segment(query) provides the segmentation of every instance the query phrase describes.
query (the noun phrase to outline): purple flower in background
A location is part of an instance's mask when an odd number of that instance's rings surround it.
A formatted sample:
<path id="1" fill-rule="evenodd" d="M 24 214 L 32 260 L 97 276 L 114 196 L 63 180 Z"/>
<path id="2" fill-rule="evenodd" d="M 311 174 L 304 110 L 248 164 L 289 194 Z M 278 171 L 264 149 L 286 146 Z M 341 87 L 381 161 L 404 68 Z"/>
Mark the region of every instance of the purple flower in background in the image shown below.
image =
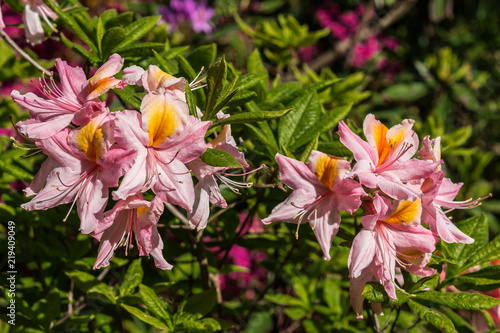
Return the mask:
<path id="1" fill-rule="evenodd" d="M 199 3 L 194 0 L 172 0 L 169 7 L 163 6 L 159 6 L 158 11 L 164 21 L 170 24 L 170 31 L 177 29 L 180 22 L 190 22 L 193 30 L 197 33 L 203 32 L 206 34 L 210 34 L 214 28 L 210 23 L 211 18 L 214 16 L 215 12 L 213 8 L 208 7 L 206 1 L 204 0 Z"/>

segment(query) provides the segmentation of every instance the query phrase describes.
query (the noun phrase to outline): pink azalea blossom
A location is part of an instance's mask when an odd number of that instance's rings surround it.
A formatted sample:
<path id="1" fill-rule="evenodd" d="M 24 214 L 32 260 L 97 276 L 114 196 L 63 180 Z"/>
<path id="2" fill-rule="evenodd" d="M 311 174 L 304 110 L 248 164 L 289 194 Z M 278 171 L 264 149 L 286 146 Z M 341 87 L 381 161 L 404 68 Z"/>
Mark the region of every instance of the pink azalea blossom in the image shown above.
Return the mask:
<path id="1" fill-rule="evenodd" d="M 147 93 L 152 92 L 162 89 L 166 89 L 175 90 L 173 89 L 183 90 L 186 85 L 186 80 L 183 78 L 177 78 L 163 71 L 158 67 L 154 65 L 149 65 L 147 72 L 141 67 L 134 65 L 124 69 L 123 74 L 122 83 L 123 87 L 129 84 L 134 85 L 143 86 Z"/>
<path id="2" fill-rule="evenodd" d="M 89 123 L 77 130 L 64 129 L 48 139 L 35 141 L 37 145 L 48 157 L 30 185 L 25 191 L 27 196 L 36 196 L 29 202 L 21 206 L 26 210 L 45 210 L 63 204 L 72 202 L 72 207 L 77 203 L 77 210 L 81 220 L 80 230 L 87 234 L 93 232 L 97 222 L 96 215 L 104 210 L 109 196 L 108 188 L 118 186 L 118 179 L 126 171 L 135 155 L 135 151 L 126 151 L 113 144 L 113 116 L 104 112 L 97 112 Z"/>
<path id="3" fill-rule="evenodd" d="M 23 24 L 24 22 L 26 41 L 33 45 L 39 44 L 43 41 L 44 33 L 40 17 L 40 15 L 53 31 L 58 31 L 50 21 L 49 18 L 55 20 L 58 16 L 48 7 L 44 4 L 43 0 L 20 0 L 25 4 L 25 8 L 23 14 Z"/>
<path id="4" fill-rule="evenodd" d="M 412 158 L 418 148 L 419 142 L 418 137 L 412 129 L 414 121 L 408 119 L 390 129 L 375 119 L 374 115 L 370 114 L 365 117 L 363 129 L 368 142 L 364 141 L 352 132 L 342 120 L 339 125 L 340 140 L 348 149 L 352 151 L 357 162 L 353 169 L 352 174 L 358 176 L 361 184 L 371 188 L 378 188 L 391 198 L 398 200 L 414 200 L 418 197 L 418 193 L 403 183 L 428 177 L 440 163 L 440 161 L 433 163 Z"/>
<path id="5" fill-rule="evenodd" d="M 309 222 L 322 249 L 326 260 L 331 259 L 329 252 L 333 238 L 337 233 L 340 222 L 340 211 L 343 210 L 352 213 L 358 209 L 361 203 L 360 195 L 366 195 L 359 183 L 347 178 L 350 162 L 343 159 L 322 153 L 318 151 L 312 151 L 308 164 L 277 154 L 276 159 L 280 168 L 280 177 L 283 182 L 295 191 L 288 198 L 273 209 L 271 215 L 262 221 L 265 225 L 275 221 L 283 221 L 300 224 L 305 219 Z"/>
<path id="6" fill-rule="evenodd" d="M 202 229 L 206 227 L 207 222 L 210 212 L 210 203 L 224 208 L 228 205 L 220 192 L 216 178 L 228 186 L 234 192 L 239 194 L 239 190 L 234 187 L 248 187 L 252 184 L 233 181 L 226 177 L 230 175 L 222 172 L 233 167 L 214 167 L 206 164 L 199 158 L 187 164 L 199 180 L 195 187 L 195 200 L 192 212 L 188 216 L 190 225 L 194 228 Z M 238 150 L 236 143 L 231 134 L 231 129 L 230 125 L 225 125 L 223 129 L 215 139 L 207 144 L 207 148 L 213 148 L 223 150 L 231 155 L 245 168 L 249 166 L 246 162 L 243 153 Z"/>
<path id="7" fill-rule="evenodd" d="M 104 213 L 95 230 L 94 237 L 100 241 L 97 260 L 93 268 L 97 269 L 108 266 L 114 254 L 115 249 L 123 244 L 126 248 L 126 254 L 128 254 L 129 245 L 132 241 L 132 234 L 134 233 L 140 256 L 147 256 L 151 255 L 154 259 L 156 267 L 165 270 L 170 270 L 173 266 L 168 263 L 164 258 L 162 253 L 163 247 L 163 242 L 159 235 L 157 228 L 157 224 L 164 208 L 163 202 L 157 197 L 150 202 L 143 199 L 142 194 L 138 194 L 123 200 L 118 201 L 111 211 Z"/>
<path id="8" fill-rule="evenodd" d="M 358 318 L 362 318 L 363 289 L 368 281 L 380 282 L 384 287 L 390 299 L 396 299 L 395 284 L 395 276 L 396 262 L 402 268 L 414 274 L 422 276 L 429 276 L 435 273 L 434 269 L 425 267 L 429 261 L 437 240 L 433 233 L 420 225 L 421 205 L 419 200 L 413 201 L 396 201 L 391 204 L 389 200 L 376 194 L 373 203 L 366 204 L 369 215 L 362 217 L 361 222 L 365 228 L 355 237 L 348 259 L 348 263 L 351 281 L 350 288 L 351 305 L 357 314 Z M 376 305 L 375 311 L 380 314 L 381 310 L 380 306 Z"/>
<path id="9" fill-rule="evenodd" d="M 151 188 L 158 197 L 164 201 L 179 205 L 191 212 L 194 200 L 194 189 L 191 175 L 185 164 L 199 157 L 207 149 L 203 139 L 210 122 L 203 122 L 194 117 L 189 115 L 188 105 L 167 90 L 164 94 L 149 94 L 144 97 L 141 106 L 141 113 L 127 110 L 116 114 L 116 139 L 119 144 L 126 149 L 137 151 L 137 157 L 132 167 L 125 175 L 118 189 L 112 194 L 115 200 L 120 199 L 124 200 L 129 196 L 146 191 Z"/>
<path id="10" fill-rule="evenodd" d="M 449 179 L 444 177 L 443 171 L 438 171 L 425 180 L 421 186 L 423 211 L 422 214 L 422 222 L 429 225 L 430 229 L 444 241 L 450 243 L 456 243 L 454 242 L 469 244 L 473 243 L 474 239 L 465 234 L 453 224 L 453 222 L 445 215 L 449 212 L 455 209 L 467 209 L 477 207 L 484 198 L 480 198 L 476 200 L 471 199 L 464 201 L 454 201 L 455 198 L 463 184 L 461 183 L 455 184 Z M 448 209 L 444 212 L 442 208 Z"/>
<path id="11" fill-rule="evenodd" d="M 82 126 L 88 123 L 95 111 L 104 109 L 104 104 L 96 98 L 118 85 L 122 81 L 112 78 L 114 74 L 118 73 L 123 64 L 123 60 L 119 55 L 115 54 L 110 57 L 108 61 L 100 67 L 94 75 L 88 81 L 81 67 L 71 67 L 64 61 L 56 58 L 56 66 L 61 82 L 60 88 L 52 79 L 48 82 L 43 78 L 40 92 L 45 97 L 40 97 L 32 93 L 21 95 L 18 90 L 13 90 L 11 94 L 14 101 L 29 111 L 31 118 L 27 121 L 17 123 L 20 133 L 31 139 L 46 139 L 64 129 L 71 123 L 78 126 Z"/>

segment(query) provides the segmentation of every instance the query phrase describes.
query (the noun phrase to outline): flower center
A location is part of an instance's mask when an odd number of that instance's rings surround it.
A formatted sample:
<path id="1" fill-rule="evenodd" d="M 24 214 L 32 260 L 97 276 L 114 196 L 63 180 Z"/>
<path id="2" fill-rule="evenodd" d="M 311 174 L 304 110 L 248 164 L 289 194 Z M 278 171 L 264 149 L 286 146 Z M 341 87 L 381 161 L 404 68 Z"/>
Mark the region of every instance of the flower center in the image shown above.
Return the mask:
<path id="1" fill-rule="evenodd" d="M 381 221 L 391 224 L 403 225 L 409 223 L 413 222 L 420 216 L 421 210 L 421 206 L 420 199 L 413 202 L 409 201 L 404 201 L 400 202 L 396 210 L 387 218 Z"/>
<path id="2" fill-rule="evenodd" d="M 88 160 L 95 162 L 102 156 L 104 144 L 103 131 L 98 122 L 94 119 L 86 125 L 80 129 L 78 135 L 77 133 L 76 142 L 81 151 L 84 153 Z"/>

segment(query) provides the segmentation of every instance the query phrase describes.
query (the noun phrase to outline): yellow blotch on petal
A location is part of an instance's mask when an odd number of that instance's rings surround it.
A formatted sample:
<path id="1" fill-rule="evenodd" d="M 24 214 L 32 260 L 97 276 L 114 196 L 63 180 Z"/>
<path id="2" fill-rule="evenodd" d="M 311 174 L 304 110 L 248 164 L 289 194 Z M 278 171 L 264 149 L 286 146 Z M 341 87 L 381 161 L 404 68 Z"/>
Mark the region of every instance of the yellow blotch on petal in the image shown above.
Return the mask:
<path id="1" fill-rule="evenodd" d="M 150 106 L 151 109 L 148 121 L 148 130 L 150 141 L 150 146 L 156 147 L 157 146 L 164 142 L 164 140 L 174 134 L 179 122 L 177 118 L 176 111 L 174 105 L 167 103 L 163 101 L 158 101 Z"/>
<path id="2" fill-rule="evenodd" d="M 400 251 L 400 253 L 398 255 L 399 258 L 409 262 L 413 262 L 414 263 L 419 261 L 424 255 L 424 253 L 423 252 L 416 249 L 406 249 L 408 250 Z"/>
<path id="3" fill-rule="evenodd" d="M 144 215 L 146 212 L 148 208 L 148 207 L 144 205 L 145 206 L 138 207 L 137 210 L 137 214 L 140 216 Z"/>
<path id="4" fill-rule="evenodd" d="M 327 155 L 328 154 L 322 154 L 318 159 L 315 166 L 315 172 L 317 177 L 323 185 L 331 189 L 335 184 L 335 180 L 338 175 L 338 160 Z"/>
<path id="5" fill-rule="evenodd" d="M 93 76 L 89 81 L 89 89 L 88 96 L 92 96 L 92 98 L 94 98 L 101 95 L 102 94 L 115 86 L 115 82 L 116 80 L 112 77 L 106 77 L 98 81 L 96 81 Z"/>
<path id="6" fill-rule="evenodd" d="M 394 224 L 405 224 L 413 222 L 418 218 L 421 212 L 421 202 L 419 198 L 415 202 L 408 201 L 404 201 L 400 202 L 395 212 L 389 217 L 383 221 L 387 223 Z"/>
<path id="7" fill-rule="evenodd" d="M 384 125 L 377 121 L 372 128 L 372 134 L 374 139 L 378 154 L 379 158 L 377 166 L 379 166 L 385 161 L 392 151 L 394 151 L 396 147 L 398 147 L 405 138 L 409 130 L 411 130 L 412 123 L 408 122 L 403 122 L 403 124 L 392 127 L 390 130 Z"/>
<path id="8" fill-rule="evenodd" d="M 101 127 L 99 127 L 97 121 L 91 121 L 81 129 L 77 135 L 76 140 L 77 145 L 89 160 L 96 162 L 98 158 L 102 156 L 103 144 L 104 146 L 103 137 L 103 132 Z"/>

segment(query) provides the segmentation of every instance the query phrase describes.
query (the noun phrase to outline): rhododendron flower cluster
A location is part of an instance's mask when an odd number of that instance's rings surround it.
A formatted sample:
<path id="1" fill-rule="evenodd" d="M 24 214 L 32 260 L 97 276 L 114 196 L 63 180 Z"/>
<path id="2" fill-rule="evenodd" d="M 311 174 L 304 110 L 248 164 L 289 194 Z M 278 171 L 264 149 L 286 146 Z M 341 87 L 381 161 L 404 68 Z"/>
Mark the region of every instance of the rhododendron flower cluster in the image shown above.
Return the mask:
<path id="1" fill-rule="evenodd" d="M 361 222 L 363 228 L 354 238 L 348 262 L 351 281 L 350 286 L 351 303 L 358 317 L 362 318 L 363 290 L 368 281 L 380 282 L 391 299 L 396 299 L 396 269 L 403 269 L 414 274 L 425 277 L 435 273 L 434 269 L 426 267 L 438 241 L 469 243 L 474 241 L 455 226 L 446 215 L 450 210 L 476 207 L 480 200 L 453 201 L 462 184 L 455 184 L 445 176 L 439 165 L 443 163 L 440 157 L 440 137 L 433 140 L 426 137 L 418 154 L 422 159 L 415 158 L 419 145 L 419 139 L 413 129 L 414 120 L 407 120 L 389 129 L 370 113 L 364 120 L 363 129 L 367 142 L 354 133 L 342 120 L 339 125 L 340 141 L 352 152 L 356 163 L 351 170 L 351 163 L 344 159 L 315 151 L 311 153 L 308 164 L 277 154 L 281 180 L 293 190 L 289 198 L 274 208 L 269 217 L 263 220 L 265 224 L 276 221 L 283 221 L 300 224 L 309 223 L 323 251 L 325 259 L 330 260 L 329 250 L 341 222 L 340 210 L 353 213 L 362 206 L 364 213 Z M 380 304 L 373 303 L 374 311 L 381 314 Z"/>
<path id="2" fill-rule="evenodd" d="M 114 77 L 122 71 L 124 60 L 114 53 L 89 79 L 80 67 L 73 67 L 58 58 L 55 62 L 61 83 L 41 78 L 38 84 L 39 94 L 12 92 L 12 99 L 30 112 L 30 118 L 17 124 L 18 133 L 34 148 L 48 156 L 25 193 L 34 198 L 21 206 L 28 210 L 43 210 L 67 203 L 71 204 L 67 217 L 75 205 L 81 221 L 80 228 L 82 233 L 91 235 L 101 243 L 94 269 L 108 266 L 118 246 L 125 246 L 127 254 L 134 238 L 141 256 L 151 256 L 159 269 L 172 269 L 161 253 L 164 246 L 157 225 L 166 203 L 177 205 L 186 211 L 189 224 L 192 228 L 202 229 L 207 226 L 211 204 L 224 208 L 228 206 L 219 188 L 218 181 L 236 193 L 253 184 L 233 180 L 229 176 L 244 176 L 256 170 L 238 174 L 226 173 L 234 166 L 215 166 L 207 164 L 201 155 L 208 149 L 216 149 L 230 156 L 245 169 L 249 166 L 232 135 L 230 125 L 225 125 L 212 141 L 205 143 L 205 135 L 211 122 L 200 120 L 204 117 L 199 109 L 189 109 L 184 91 L 187 84 L 185 78 L 177 78 L 152 65 L 145 69 L 135 65 L 123 69 L 122 80 Z M 342 120 L 338 127 L 340 142 L 352 152 L 354 161 L 312 150 L 307 164 L 277 153 L 281 180 L 293 190 L 289 197 L 273 209 L 270 215 L 261 221 L 265 224 L 281 221 L 297 224 L 296 238 L 301 224 L 309 223 L 327 260 L 331 260 L 330 247 L 341 225 L 341 212 L 354 213 L 361 207 L 365 213 L 361 218 L 362 229 L 354 237 L 348 260 L 351 304 L 358 317 L 362 318 L 363 290 L 368 281 L 380 282 L 391 299 L 397 299 L 396 273 L 401 269 L 426 278 L 437 271 L 427 266 L 439 240 L 451 243 L 470 243 L 474 241 L 454 225 L 446 214 L 455 209 L 476 207 L 482 199 L 462 201 L 454 201 L 462 184 L 454 184 L 442 171 L 440 139 L 425 137 L 419 151 L 419 138 L 413 129 L 414 121 L 407 119 L 392 128 L 386 127 L 370 113 L 364 120 L 363 130 L 366 140 L 358 136 Z M 138 110 L 122 110 L 113 112 L 98 98 L 112 89 L 122 89 L 130 84 L 143 88 L 145 93 Z M 203 88 L 203 79 L 196 78 L 188 86 L 193 89 Z M 115 206 L 105 212 L 111 194 Z M 383 312 L 379 303 L 372 305 L 376 313 Z M 229 116 L 216 110 L 218 120 Z"/>
<path id="3" fill-rule="evenodd" d="M 162 255 L 163 243 L 158 233 L 157 224 L 166 203 L 172 203 L 186 210 L 193 227 L 204 228 L 208 219 L 210 202 L 225 207 L 227 205 L 218 188 L 215 177 L 230 185 L 248 186 L 248 184 L 231 181 L 223 175 L 224 168 L 209 167 L 199 159 L 208 147 L 222 149 L 235 157 L 243 166 L 247 167 L 243 154 L 239 152 L 228 124 L 213 142 L 206 144 L 204 138 L 210 122 L 191 115 L 184 95 L 185 79 L 173 77 L 152 64 L 147 70 L 136 66 L 125 68 L 121 80 L 114 77 L 123 67 L 123 58 L 114 53 L 89 79 L 80 67 L 73 67 L 58 58 L 55 62 L 61 83 L 56 83 L 51 76 L 49 80 L 41 78 L 38 85 L 39 94 L 30 93 L 22 94 L 15 89 L 11 94 L 14 101 L 30 112 L 30 118 L 17 124 L 18 131 L 28 143 L 48 156 L 26 191 L 26 196 L 35 196 L 22 207 L 28 210 L 43 210 L 67 203 L 71 203 L 67 217 L 75 204 L 81 221 L 80 228 L 82 233 L 91 235 L 101 242 L 95 268 L 107 266 L 118 246 L 124 245 L 128 251 L 134 234 L 140 255 L 153 256 L 157 268 L 172 269 Z M 113 112 L 98 97 L 114 88 L 121 89 L 128 85 L 142 86 L 146 92 L 139 110 L 124 110 Z M 112 200 L 116 201 L 113 209 L 104 212 L 111 193 Z M 152 201 L 145 200 L 143 193 L 150 190 L 155 195 Z M 188 164 L 199 180 L 195 188 Z"/>

